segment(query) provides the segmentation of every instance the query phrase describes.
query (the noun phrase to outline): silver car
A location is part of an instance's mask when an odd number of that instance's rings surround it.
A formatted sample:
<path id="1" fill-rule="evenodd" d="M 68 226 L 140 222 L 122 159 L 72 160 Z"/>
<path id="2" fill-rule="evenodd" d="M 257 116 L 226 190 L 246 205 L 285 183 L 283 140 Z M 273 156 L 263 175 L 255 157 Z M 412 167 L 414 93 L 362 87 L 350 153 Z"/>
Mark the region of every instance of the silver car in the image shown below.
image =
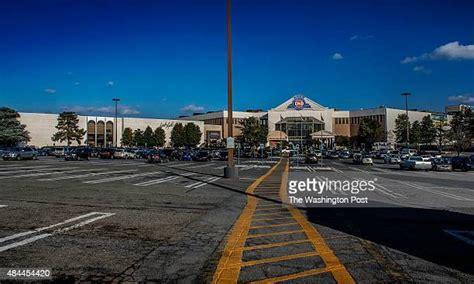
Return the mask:
<path id="1" fill-rule="evenodd" d="M 412 156 L 400 163 L 400 169 L 415 170 L 424 170 L 428 171 L 432 169 L 432 164 L 430 160 L 428 158 L 424 158 L 420 156 Z"/>
<path id="2" fill-rule="evenodd" d="M 3 154 L 3 160 L 18 160 L 31 159 L 36 160 L 38 155 L 38 152 L 34 149 L 30 147 L 15 147 Z"/>

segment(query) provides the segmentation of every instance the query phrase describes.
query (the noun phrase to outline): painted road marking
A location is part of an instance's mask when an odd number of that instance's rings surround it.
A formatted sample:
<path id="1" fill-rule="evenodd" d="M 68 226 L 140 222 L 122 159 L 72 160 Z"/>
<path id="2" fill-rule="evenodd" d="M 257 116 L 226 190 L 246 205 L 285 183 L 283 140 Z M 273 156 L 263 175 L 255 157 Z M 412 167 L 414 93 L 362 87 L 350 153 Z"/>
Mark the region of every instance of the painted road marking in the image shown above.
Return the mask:
<path id="1" fill-rule="evenodd" d="M 129 172 L 138 171 L 135 169 L 131 169 L 133 170 L 127 170 L 113 171 L 105 172 L 91 173 L 79 175 L 75 175 L 59 177 L 54 178 L 38 179 L 38 181 L 55 181 L 71 179 L 89 177 L 103 175 L 121 173 L 125 173 Z"/>
<path id="2" fill-rule="evenodd" d="M 46 233 L 38 235 L 16 242 L 0 247 L 0 252 L 28 244 L 44 238 L 66 232 L 83 226 L 96 221 L 115 215 L 115 213 L 92 212 L 87 214 L 72 218 L 62 222 L 46 227 L 39 228 L 34 230 L 21 233 L 0 239 L 0 243 L 19 238 L 25 236 L 37 233 L 53 228 L 57 227 L 80 220 L 89 217 L 96 215 L 98 216 L 91 218 L 85 220 L 75 224 L 68 227 L 62 228 L 57 229 L 50 233 Z"/>
<path id="3" fill-rule="evenodd" d="M 185 173 L 179 174 L 177 175 L 171 172 L 167 171 L 164 171 L 169 174 L 173 174 L 175 176 L 170 176 L 162 178 L 149 181 L 141 182 L 142 183 L 133 184 L 136 186 L 146 186 L 163 183 L 166 182 L 177 179 L 181 177 L 188 177 L 196 174 L 198 174 L 193 172 L 189 173 Z"/>
<path id="4" fill-rule="evenodd" d="M 62 168 L 70 171 L 62 171 L 46 172 L 27 174 L 18 175 L 16 176 L 0 177 L 0 179 L 7 178 L 11 178 L 30 177 L 34 177 L 50 175 L 65 174 L 73 173 L 77 173 L 81 172 L 90 171 L 89 169 L 73 170 L 68 170 L 78 168 L 77 167 L 73 168 Z"/>
<path id="5" fill-rule="evenodd" d="M 458 239 L 468 244 L 469 245 L 474 246 L 474 231 L 470 231 L 454 230 L 445 230 L 443 231 Z"/>
<path id="6" fill-rule="evenodd" d="M 4 208 L 8 207 L 8 205 L 0 205 L 0 208 Z"/>
<path id="7" fill-rule="evenodd" d="M 180 176 L 170 176 L 166 177 L 149 181 L 141 182 L 142 183 L 133 184 L 136 186 L 146 186 L 163 183 L 166 182 L 180 178 Z"/>
<path id="8" fill-rule="evenodd" d="M 35 172 L 39 172 L 53 170 L 60 170 L 65 168 L 63 167 L 58 168 L 53 168 L 47 167 L 49 168 L 32 169 L 24 170 L 14 170 L 4 171 L 0 172 L 0 175 L 4 175 L 22 173 Z M 73 169 L 78 167 L 72 167 L 68 169 Z"/>
<path id="9" fill-rule="evenodd" d="M 193 169 L 206 167 L 216 165 L 213 163 L 211 163 L 209 164 L 198 165 L 194 166 L 188 167 L 188 169 Z"/>
<path id="10" fill-rule="evenodd" d="M 17 170 L 32 169 L 37 169 L 50 167 L 52 166 L 21 166 L 19 167 L 10 166 L 6 167 L 2 167 L 0 168 L 0 172 L 3 172 L 5 170 L 10 171 Z"/>
<path id="11" fill-rule="evenodd" d="M 222 178 L 218 177 L 211 177 L 202 181 L 196 182 L 186 186 L 184 187 L 194 189 L 201 187 L 205 185 L 216 181 Z"/>
<path id="12" fill-rule="evenodd" d="M 138 177 L 161 174 L 163 172 L 159 171 L 156 171 L 158 172 L 149 172 L 137 174 L 127 175 L 123 176 L 106 178 L 97 180 L 86 181 L 82 183 L 91 184 L 96 184 L 110 182 L 122 180 L 131 179 Z"/>
<path id="13" fill-rule="evenodd" d="M 394 181 L 396 182 L 407 185 L 414 188 L 424 191 L 439 195 L 453 199 L 461 201 L 474 201 L 474 199 L 469 199 L 465 197 L 460 196 L 453 194 L 435 190 L 419 185 L 412 183 L 405 182 L 399 181 Z"/>
<path id="14" fill-rule="evenodd" d="M 261 188 L 265 189 L 271 186 L 280 191 L 280 199 L 284 200 L 288 180 L 289 164 L 287 159 L 282 159 L 265 174 L 253 182 L 247 190 L 247 204 L 242 213 L 233 227 L 213 278 L 213 283 L 235 283 L 239 281 L 242 267 L 257 265 L 269 265 L 281 261 L 289 261 L 319 255 L 326 267 L 304 271 L 272 278 L 249 280 L 255 283 L 272 283 L 278 281 L 291 280 L 327 272 L 331 273 L 338 283 L 355 283 L 352 277 L 329 248 L 318 232 L 297 209 L 291 206 L 279 206 L 283 210 L 287 210 L 286 214 L 290 214 L 290 216 L 279 218 L 272 217 L 268 218 L 269 214 L 255 214 L 257 209 L 273 207 L 277 204 L 269 204 L 257 198 Z M 288 253 L 288 255 L 270 257 L 247 261 L 243 261 L 244 251 L 256 249 L 269 249 L 275 247 L 281 247 L 306 242 L 312 244 L 313 250 L 301 253 Z M 274 243 L 270 242 L 253 246 L 247 246 L 247 239 L 290 234 L 305 234 L 307 239 L 294 241 Z M 276 219 L 288 219 L 284 224 L 263 226 L 267 228 L 280 228 L 284 226 L 295 226 L 289 231 L 260 232 L 251 234 L 249 230 L 259 228 L 259 226 L 251 226 L 252 222 L 264 220 L 274 220 Z M 274 183 L 274 173 L 278 167 L 281 171 L 282 160 L 285 164 L 282 175 L 278 182 Z M 266 216 L 262 219 L 254 216 Z M 279 178 L 280 171 L 275 174 Z M 264 182 L 267 186 L 259 186 Z M 261 206 L 259 202 L 264 202 Z M 298 225 L 299 229 L 294 228 Z"/>

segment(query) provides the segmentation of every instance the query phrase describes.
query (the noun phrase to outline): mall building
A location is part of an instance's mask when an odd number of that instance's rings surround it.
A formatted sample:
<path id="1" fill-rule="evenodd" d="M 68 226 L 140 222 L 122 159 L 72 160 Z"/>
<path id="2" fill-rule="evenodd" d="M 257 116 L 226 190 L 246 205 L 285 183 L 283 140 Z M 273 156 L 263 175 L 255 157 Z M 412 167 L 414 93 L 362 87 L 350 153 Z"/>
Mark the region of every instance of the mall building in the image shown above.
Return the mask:
<path id="1" fill-rule="evenodd" d="M 394 130 L 397 116 L 406 112 L 402 109 L 381 107 L 348 111 L 326 107 L 302 95 L 296 95 L 279 105 L 267 111 L 256 110 L 240 111 L 233 111 L 233 136 L 240 136 L 243 122 L 250 117 L 255 117 L 263 125 L 268 126 L 269 132 L 267 145 L 273 146 L 277 145 L 282 141 L 287 141 L 294 144 L 306 143 L 310 139 L 323 142 L 329 147 L 333 147 L 336 135 L 349 137 L 358 135 L 359 125 L 363 118 L 367 118 L 378 121 L 384 129 L 385 140 L 380 142 L 394 143 L 395 139 Z M 176 123 L 196 123 L 202 132 L 201 145 L 221 144 L 228 135 L 228 112 L 223 110 L 204 113 L 196 113 L 191 116 L 181 117 L 177 119 L 163 119 L 120 117 L 115 124 L 115 117 L 89 116 L 79 116 L 79 127 L 85 129 L 87 133 L 82 144 L 86 144 L 94 146 L 107 146 L 114 143 L 115 127 L 117 127 L 117 139 L 119 146 L 123 130 L 127 127 L 144 130 L 149 125 L 153 130 L 160 126 L 166 131 L 166 145 L 170 145 L 170 137 L 172 129 Z M 31 145 L 39 146 L 64 145 L 64 143 L 53 143 L 51 138 L 56 131 L 55 127 L 57 123 L 58 114 L 20 113 L 20 122 L 25 125 L 31 136 Z M 447 123 L 451 115 L 426 111 L 409 110 L 410 123 L 416 120 L 421 121 L 423 117 L 428 115 L 438 123 Z"/>
<path id="2" fill-rule="evenodd" d="M 238 136 L 241 132 L 243 120 L 252 116 L 258 119 L 262 125 L 267 125 L 269 130 L 268 144 L 273 147 L 282 141 L 286 141 L 296 144 L 305 143 L 310 139 L 321 141 L 331 148 L 334 144 L 336 135 L 349 137 L 358 135 L 359 125 L 363 118 L 367 118 L 378 121 L 383 126 L 385 138 L 382 142 L 395 143 L 394 131 L 396 118 L 400 114 L 405 114 L 406 110 L 385 107 L 381 107 L 351 111 L 347 111 L 326 107 L 302 95 L 296 95 L 279 105 L 267 111 L 254 110 L 233 112 L 233 128 L 234 136 Z M 179 118 L 185 120 L 199 121 L 204 123 L 206 143 L 211 144 L 227 137 L 228 125 L 228 111 L 213 111 L 205 113 L 195 113 L 194 115 Z M 410 122 L 421 121 L 423 117 L 429 115 L 434 120 L 440 123 L 447 123 L 449 118 L 446 114 L 426 111 L 409 110 L 408 114 Z"/>
<path id="3" fill-rule="evenodd" d="M 149 125 L 154 131 L 158 126 L 164 129 L 166 136 L 166 143 L 168 147 L 170 144 L 171 131 L 176 123 L 193 123 L 199 126 L 200 130 L 204 133 L 204 123 L 199 121 L 175 120 L 147 118 L 139 118 L 119 117 L 115 123 L 115 117 L 91 116 L 86 116 L 78 115 L 79 123 L 79 127 L 87 131 L 81 144 L 101 147 L 106 146 L 114 145 L 115 139 L 115 127 L 117 127 L 117 141 L 119 146 L 122 136 L 123 130 L 128 127 L 133 130 L 140 129 L 144 131 Z M 20 112 L 20 122 L 26 125 L 26 130 L 30 131 L 31 141 L 28 143 L 37 147 L 66 145 L 66 142 L 61 143 L 52 141 L 51 138 L 57 130 L 55 127 L 57 123 L 58 114 L 28 113 Z M 201 143 L 204 143 L 204 134 L 201 138 Z"/>

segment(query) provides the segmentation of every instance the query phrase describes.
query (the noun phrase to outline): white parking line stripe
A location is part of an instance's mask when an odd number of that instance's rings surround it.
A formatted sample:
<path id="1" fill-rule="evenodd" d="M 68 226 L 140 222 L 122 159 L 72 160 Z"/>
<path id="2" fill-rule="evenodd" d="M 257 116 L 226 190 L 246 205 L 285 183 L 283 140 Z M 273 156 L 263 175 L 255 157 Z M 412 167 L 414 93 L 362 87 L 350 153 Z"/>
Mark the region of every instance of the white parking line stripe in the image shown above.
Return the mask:
<path id="1" fill-rule="evenodd" d="M 154 184 L 162 183 L 165 182 L 179 178 L 179 176 L 169 176 L 167 177 L 166 177 L 149 181 L 147 181 L 139 183 L 133 184 L 136 186 L 146 186 Z"/>
<path id="2" fill-rule="evenodd" d="M 96 180 L 86 181 L 82 183 L 91 184 L 95 184 L 109 182 L 122 180 L 131 179 L 138 177 L 146 176 L 150 175 L 154 175 L 162 173 L 161 171 L 156 171 L 158 172 L 151 172 L 136 174 L 121 176 L 117 177 L 113 177 Z"/>
<path id="3" fill-rule="evenodd" d="M 1 174 L 2 176 L 14 173 L 23 173 L 34 172 L 38 172 L 50 170 L 57 170 L 64 169 L 64 167 L 58 168 L 53 168 L 47 167 L 49 168 L 32 169 L 18 170 L 14 170 L 4 171 L 0 172 L 0 176 Z M 78 167 L 74 167 L 72 168 L 76 168 Z"/>
<path id="4" fill-rule="evenodd" d="M 20 233 L 9 236 L 8 237 L 0 238 L 0 243 L 14 239 L 28 235 L 36 233 L 56 227 L 64 225 L 90 216 L 99 214 L 103 214 L 105 213 L 95 212 L 91 212 L 86 214 L 71 218 L 59 223 L 48 226 L 47 227 L 43 227 L 33 230 Z"/>
<path id="5" fill-rule="evenodd" d="M 216 167 L 213 169 L 223 169 L 228 166 L 225 165 L 223 166 Z"/>
<path id="6" fill-rule="evenodd" d="M 53 172 L 45 172 L 28 174 L 24 174 L 15 176 L 1 177 L 0 178 L 12 178 L 29 177 L 33 177 L 49 175 L 66 174 L 73 173 L 77 173 L 81 172 L 90 171 L 89 169 L 83 169 L 79 170 L 75 170 L 65 171 L 57 172 L 59 171 Z M 73 169 L 71 168 L 65 168 L 68 169 Z"/>
<path id="7" fill-rule="evenodd" d="M 137 171 L 136 169 L 130 169 L 132 170 L 128 170 L 112 171 L 106 172 L 90 173 L 81 175 L 67 176 L 53 178 L 39 179 L 37 180 L 40 181 L 55 181 L 71 179 L 79 178 L 96 176 L 101 175 L 112 174 L 119 173 L 123 173 Z"/>
<path id="8" fill-rule="evenodd" d="M 3 172 L 5 170 L 14 170 L 31 169 L 35 169 L 51 167 L 52 166 L 23 166 L 19 167 L 0 167 L 0 172 Z"/>
<path id="9" fill-rule="evenodd" d="M 423 186 L 405 182 L 397 181 L 398 182 L 412 187 L 418 189 L 432 193 L 457 200 L 464 201 L 473 201 L 473 199 L 469 199 L 464 197 L 444 192 L 442 192 L 431 189 L 424 187 Z"/>
<path id="10" fill-rule="evenodd" d="M 206 167 L 211 166 L 216 164 L 213 163 L 209 163 L 211 164 L 198 165 L 190 167 L 187 168 L 189 169 L 193 169 Z"/>
<path id="11" fill-rule="evenodd" d="M 42 234 L 37 236 L 32 237 L 24 240 L 0 247 L 0 252 L 2 252 L 16 247 L 25 245 L 44 238 L 51 236 L 69 231 L 83 226 L 96 221 L 115 215 L 115 213 L 109 213 L 91 212 L 95 214 L 93 215 L 101 214 L 101 215 L 81 222 L 65 228 L 55 230 L 51 233 Z M 53 227 L 51 226 L 57 227 L 59 223 L 48 227 Z M 32 232 L 39 232 L 38 229 Z M 80 216 L 75 218 L 81 219 Z M 62 222 L 63 225 L 66 222 Z M 84 217 L 85 215 L 81 216 Z M 39 228 L 42 229 L 44 228 Z"/>
<path id="12" fill-rule="evenodd" d="M 204 185 L 212 183 L 222 178 L 217 177 L 215 178 L 214 178 L 210 180 L 208 180 L 208 181 L 194 187 L 194 189 L 204 186 Z"/>
<path id="13" fill-rule="evenodd" d="M 8 205 L 0 205 L 0 208 L 4 208 L 8 207 Z"/>

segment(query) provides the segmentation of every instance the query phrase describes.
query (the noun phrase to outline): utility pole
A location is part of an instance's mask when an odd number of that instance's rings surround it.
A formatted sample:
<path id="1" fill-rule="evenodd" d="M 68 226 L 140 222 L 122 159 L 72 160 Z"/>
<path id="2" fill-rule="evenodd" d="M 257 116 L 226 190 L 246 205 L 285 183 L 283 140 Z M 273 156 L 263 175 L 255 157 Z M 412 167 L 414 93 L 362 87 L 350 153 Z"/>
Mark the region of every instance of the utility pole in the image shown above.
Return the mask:
<path id="1" fill-rule="evenodd" d="M 117 123 L 118 107 L 118 102 L 121 100 L 118 98 L 114 98 L 111 100 L 115 102 L 115 115 L 114 126 L 115 130 L 114 141 L 114 146 L 117 147 Z"/>
<path id="2" fill-rule="evenodd" d="M 232 71 L 231 48 L 231 0 L 227 0 L 227 89 L 228 109 L 228 113 L 227 117 L 228 121 L 228 141 L 233 138 L 233 119 L 232 96 Z M 237 169 L 234 164 L 233 158 L 234 154 L 234 144 L 231 148 L 227 142 L 228 152 L 228 164 L 224 171 L 224 177 L 229 178 L 238 178 L 238 173 Z"/>
<path id="3" fill-rule="evenodd" d="M 405 97 L 405 104 L 407 120 L 406 129 L 406 146 L 408 150 L 409 148 L 409 133 L 410 127 L 408 107 L 408 97 L 412 94 L 408 92 L 400 94 Z"/>

